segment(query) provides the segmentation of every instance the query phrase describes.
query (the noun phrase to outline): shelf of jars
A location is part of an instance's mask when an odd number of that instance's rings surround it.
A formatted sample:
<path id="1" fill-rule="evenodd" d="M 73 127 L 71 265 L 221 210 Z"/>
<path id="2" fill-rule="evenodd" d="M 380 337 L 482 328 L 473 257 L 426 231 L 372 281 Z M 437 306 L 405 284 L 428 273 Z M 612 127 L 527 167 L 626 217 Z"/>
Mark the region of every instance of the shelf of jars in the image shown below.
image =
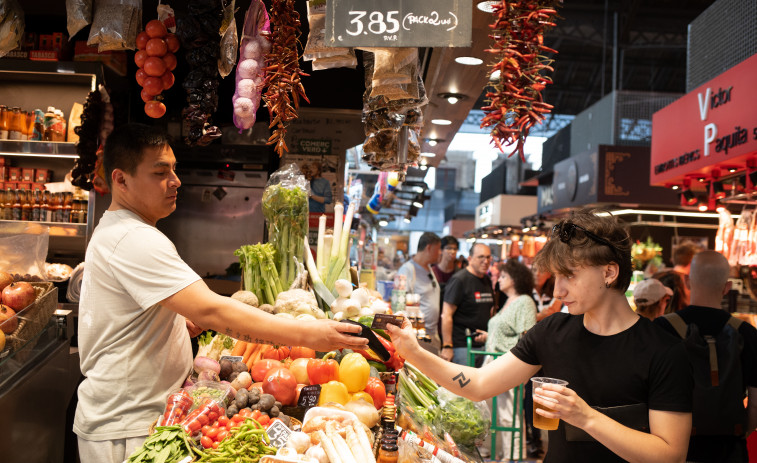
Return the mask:
<path id="1" fill-rule="evenodd" d="M 0 155 L 5 156 L 17 156 L 36 157 L 74 159 L 78 158 L 75 143 L 65 142 L 43 141 L 21 140 L 0 140 Z"/>

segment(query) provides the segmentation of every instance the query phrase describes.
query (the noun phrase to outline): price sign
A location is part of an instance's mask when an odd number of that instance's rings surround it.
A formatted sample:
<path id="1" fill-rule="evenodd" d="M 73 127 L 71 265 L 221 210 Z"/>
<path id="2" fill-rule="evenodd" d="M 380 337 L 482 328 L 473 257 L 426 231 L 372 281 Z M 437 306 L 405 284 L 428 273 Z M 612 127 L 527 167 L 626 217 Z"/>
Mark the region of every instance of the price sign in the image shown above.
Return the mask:
<path id="1" fill-rule="evenodd" d="M 429 1 L 407 0 L 327 0 L 326 19 L 326 42 L 329 46 L 340 47 L 358 46 L 375 47 L 466 47 L 471 45 L 472 3 L 458 0 L 439 0 Z"/>
<path id="2" fill-rule="evenodd" d="M 282 448 L 287 442 L 289 437 L 292 432 L 283 422 L 279 421 L 275 421 L 266 429 L 266 433 L 269 437 L 270 441 L 270 445 L 278 449 Z"/>
<path id="3" fill-rule="evenodd" d="M 321 390 L 321 385 L 309 385 L 302 388 L 298 402 L 298 406 L 307 408 L 317 406 Z"/>

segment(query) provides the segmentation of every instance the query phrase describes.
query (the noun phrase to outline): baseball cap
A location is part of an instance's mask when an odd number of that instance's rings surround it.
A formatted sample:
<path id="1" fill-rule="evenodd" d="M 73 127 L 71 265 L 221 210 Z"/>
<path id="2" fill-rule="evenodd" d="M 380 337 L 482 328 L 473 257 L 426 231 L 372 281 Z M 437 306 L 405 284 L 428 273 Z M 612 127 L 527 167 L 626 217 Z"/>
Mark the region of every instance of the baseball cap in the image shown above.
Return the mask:
<path id="1" fill-rule="evenodd" d="M 637 283 L 633 292 L 635 303 L 647 305 L 655 303 L 662 299 L 665 294 L 672 296 L 673 292 L 671 289 L 665 286 L 658 280 L 654 278 L 650 278 Z"/>

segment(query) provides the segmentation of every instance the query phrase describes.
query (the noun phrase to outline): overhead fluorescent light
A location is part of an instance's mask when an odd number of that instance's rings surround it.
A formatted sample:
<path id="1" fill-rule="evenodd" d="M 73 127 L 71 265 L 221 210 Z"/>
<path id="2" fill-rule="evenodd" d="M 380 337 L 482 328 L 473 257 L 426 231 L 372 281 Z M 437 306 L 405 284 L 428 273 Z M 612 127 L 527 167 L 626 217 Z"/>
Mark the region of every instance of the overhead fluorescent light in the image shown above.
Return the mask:
<path id="1" fill-rule="evenodd" d="M 431 122 L 432 124 L 439 125 L 450 125 L 453 123 L 449 120 L 445 119 L 432 119 Z"/>
<path id="2" fill-rule="evenodd" d="M 455 58 L 455 62 L 459 63 L 457 64 L 476 66 L 474 65 L 479 65 L 483 64 L 483 60 L 480 59 L 475 57 L 466 56 L 463 56 Z"/>
<path id="3" fill-rule="evenodd" d="M 389 222 L 386 220 L 381 219 L 378 223 L 381 227 L 385 227 L 388 226 Z"/>
<path id="4" fill-rule="evenodd" d="M 411 204 L 414 206 L 420 209 L 421 208 L 423 208 L 423 203 L 416 201 L 415 201 Z"/>
<path id="5" fill-rule="evenodd" d="M 654 215 L 669 216 L 684 217 L 707 218 L 719 218 L 719 214 L 715 213 L 692 212 L 686 211 L 673 211 L 651 210 L 622 209 L 624 210 L 620 210 L 609 212 L 601 212 L 596 215 L 601 216 L 606 216 L 611 215 L 615 216 L 626 215 Z M 735 219 L 738 216 L 734 215 Z"/>

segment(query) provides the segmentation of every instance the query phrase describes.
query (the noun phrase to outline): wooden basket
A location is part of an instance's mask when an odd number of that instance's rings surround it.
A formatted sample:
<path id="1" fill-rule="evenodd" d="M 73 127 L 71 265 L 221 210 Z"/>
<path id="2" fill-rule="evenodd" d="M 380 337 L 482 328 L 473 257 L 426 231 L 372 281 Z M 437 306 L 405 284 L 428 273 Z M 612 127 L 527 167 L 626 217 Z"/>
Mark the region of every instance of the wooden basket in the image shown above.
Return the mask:
<path id="1" fill-rule="evenodd" d="M 18 321 L 18 326 L 15 331 L 6 337 L 6 343 L 12 353 L 24 346 L 27 342 L 35 337 L 45 326 L 57 308 L 57 289 L 52 283 L 46 282 L 34 282 L 30 283 L 34 288 L 36 293 L 36 301 L 14 315 Z"/>

